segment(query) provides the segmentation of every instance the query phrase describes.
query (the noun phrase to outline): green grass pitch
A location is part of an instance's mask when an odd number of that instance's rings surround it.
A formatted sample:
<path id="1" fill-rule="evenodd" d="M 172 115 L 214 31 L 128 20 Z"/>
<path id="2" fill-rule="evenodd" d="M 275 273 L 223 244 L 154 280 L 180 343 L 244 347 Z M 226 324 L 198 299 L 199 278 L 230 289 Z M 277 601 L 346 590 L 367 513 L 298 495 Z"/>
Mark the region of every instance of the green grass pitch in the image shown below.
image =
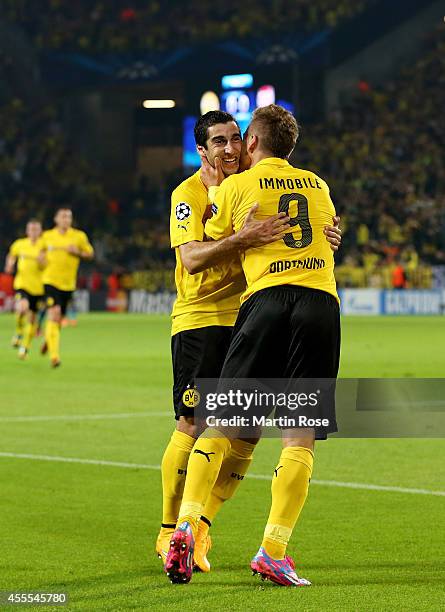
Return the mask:
<path id="1" fill-rule="evenodd" d="M 0 502 L 0 590 L 69 592 L 69 610 L 173 610 L 191 611 L 248 610 L 360 611 L 369 610 L 441 610 L 445 609 L 444 496 L 342 487 L 314 483 L 289 549 L 302 573 L 314 582 L 310 589 L 283 589 L 250 576 L 249 562 L 259 545 L 270 502 L 269 480 L 248 477 L 233 500 L 225 505 L 213 527 L 212 573 L 195 576 L 190 585 L 174 586 L 169 583 L 153 550 L 161 509 L 159 462 L 173 426 L 168 318 L 155 316 L 92 314 L 80 317 L 78 328 L 63 330 L 62 368 L 52 371 L 47 360 L 39 357 L 36 341 L 29 362 L 21 363 L 9 345 L 14 320 L 8 314 L 0 317 Z M 392 376 L 443 377 L 445 370 L 445 318 L 348 318 L 343 320 L 342 376 Z M 337 440 L 318 443 L 313 479 L 445 491 L 445 444 L 443 440 Z M 255 475 L 270 475 L 281 450 L 277 439 L 260 443 L 250 472 Z M 30 458 L 6 457 L 6 453 L 116 462 L 125 465 L 52 461 Z"/>

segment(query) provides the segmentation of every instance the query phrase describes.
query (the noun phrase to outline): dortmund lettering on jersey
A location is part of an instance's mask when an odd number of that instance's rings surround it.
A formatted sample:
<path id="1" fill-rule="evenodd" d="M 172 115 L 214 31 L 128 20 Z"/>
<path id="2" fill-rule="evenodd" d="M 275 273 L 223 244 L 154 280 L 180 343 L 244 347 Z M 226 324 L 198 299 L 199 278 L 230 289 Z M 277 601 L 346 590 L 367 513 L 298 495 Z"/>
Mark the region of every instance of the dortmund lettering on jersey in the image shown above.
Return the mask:
<path id="1" fill-rule="evenodd" d="M 241 295 L 245 288 L 245 281 L 239 259 L 235 259 L 193 275 L 189 274 L 183 265 L 178 247 L 191 241 L 202 241 L 204 237 L 204 223 L 212 214 L 208 201 L 208 193 L 200 178 L 199 171 L 179 185 L 172 193 L 171 202 L 170 232 L 171 246 L 176 249 L 176 263 L 175 278 L 177 290 L 177 298 L 173 307 L 172 318 L 172 335 L 185 330 L 217 325 L 222 326 L 233 326 L 239 309 Z"/>
<path id="2" fill-rule="evenodd" d="M 325 291 L 338 298 L 334 273 L 334 257 L 323 231 L 325 225 L 331 225 L 335 209 L 330 197 L 328 185 L 312 172 L 292 167 L 285 159 L 268 158 L 262 160 L 249 170 L 238 175 L 234 175 L 224 180 L 220 187 L 209 189 L 209 199 L 217 211 L 207 223 L 205 230 L 207 235 L 216 240 L 230 235 L 241 228 L 252 205 L 258 202 L 257 220 L 264 219 L 279 212 L 286 212 L 290 217 L 290 228 L 283 239 L 262 247 L 247 250 L 241 258 L 248 287 L 242 297 L 242 302 L 258 290 L 282 284 L 300 285 Z"/>
<path id="3" fill-rule="evenodd" d="M 40 238 L 33 244 L 29 238 L 24 238 L 15 241 L 10 247 L 9 254 L 17 259 L 17 271 L 14 280 L 14 289 L 17 290 L 21 289 L 34 296 L 42 295 L 44 291 L 42 279 L 43 268 L 38 264 L 38 258 L 42 248 L 43 242 Z"/>
<path id="4" fill-rule="evenodd" d="M 80 262 L 80 257 L 68 253 L 68 247 L 72 245 L 76 247 L 86 254 L 93 254 L 93 249 L 85 232 L 72 228 L 68 229 L 65 233 L 62 233 L 56 228 L 44 232 L 42 236 L 43 244 L 43 248 L 46 252 L 46 256 L 47 264 L 43 274 L 43 283 L 64 291 L 73 291 L 76 289 L 77 273 Z"/>

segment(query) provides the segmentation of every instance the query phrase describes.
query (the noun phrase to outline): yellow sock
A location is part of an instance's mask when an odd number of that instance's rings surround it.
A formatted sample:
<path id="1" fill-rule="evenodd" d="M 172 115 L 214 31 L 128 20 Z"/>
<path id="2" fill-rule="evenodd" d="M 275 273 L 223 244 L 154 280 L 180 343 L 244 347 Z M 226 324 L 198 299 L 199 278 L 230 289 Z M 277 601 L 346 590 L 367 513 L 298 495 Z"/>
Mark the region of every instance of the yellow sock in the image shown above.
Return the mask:
<path id="1" fill-rule="evenodd" d="M 303 447 L 286 447 L 282 451 L 279 462 L 274 472 L 271 489 L 272 493 L 272 504 L 264 534 L 262 545 L 270 556 L 275 559 L 283 559 L 294 527 L 306 500 L 313 466 L 313 451 Z"/>
<path id="2" fill-rule="evenodd" d="M 15 316 L 15 335 L 18 336 L 22 337 L 24 332 L 25 322 L 25 316 L 24 314 L 16 313 Z"/>
<path id="3" fill-rule="evenodd" d="M 36 333 L 37 329 L 37 323 L 28 322 L 25 329 L 24 339 L 22 343 L 23 347 L 29 350 L 32 340 Z"/>
<path id="4" fill-rule="evenodd" d="M 164 453 L 161 465 L 163 498 L 163 508 L 162 523 L 165 527 L 170 526 L 170 528 L 175 526 L 177 521 L 184 487 L 189 456 L 195 442 L 194 438 L 182 432 L 175 430 L 173 433 Z"/>
<path id="5" fill-rule="evenodd" d="M 232 441 L 231 447 L 227 455 L 223 461 L 215 484 L 206 503 L 202 513 L 207 520 L 212 522 L 224 502 L 233 497 L 245 476 L 251 464 L 255 445 L 245 441 L 236 439 Z"/>
<path id="6" fill-rule="evenodd" d="M 201 437 L 196 441 L 189 459 L 186 482 L 183 495 L 183 499 L 180 510 L 178 524 L 186 520 L 191 523 L 193 529 L 196 533 L 203 510 L 212 489 L 216 481 L 223 461 L 231 447 L 231 443 L 229 439 L 224 436 L 215 437 L 215 432 L 210 433 L 213 437 Z"/>
<path id="7" fill-rule="evenodd" d="M 48 320 L 46 324 L 45 333 L 45 339 L 47 343 L 50 357 L 52 359 L 59 359 L 60 357 L 59 351 L 60 339 L 60 324 L 52 320 Z"/>

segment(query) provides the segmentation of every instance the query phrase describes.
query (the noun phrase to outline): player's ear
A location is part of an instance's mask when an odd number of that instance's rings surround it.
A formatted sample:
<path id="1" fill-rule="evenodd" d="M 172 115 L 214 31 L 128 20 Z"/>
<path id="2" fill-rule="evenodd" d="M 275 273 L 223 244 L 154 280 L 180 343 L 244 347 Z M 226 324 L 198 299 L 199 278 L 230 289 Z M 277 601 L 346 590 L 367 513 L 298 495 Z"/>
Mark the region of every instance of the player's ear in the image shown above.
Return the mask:
<path id="1" fill-rule="evenodd" d="M 248 153 L 252 154 L 256 149 L 258 146 L 258 139 L 257 135 L 253 134 L 252 134 L 248 136 L 247 149 Z"/>
<path id="2" fill-rule="evenodd" d="M 196 145 L 196 147 L 198 154 L 206 156 L 207 152 L 206 148 L 204 146 L 200 145 Z"/>

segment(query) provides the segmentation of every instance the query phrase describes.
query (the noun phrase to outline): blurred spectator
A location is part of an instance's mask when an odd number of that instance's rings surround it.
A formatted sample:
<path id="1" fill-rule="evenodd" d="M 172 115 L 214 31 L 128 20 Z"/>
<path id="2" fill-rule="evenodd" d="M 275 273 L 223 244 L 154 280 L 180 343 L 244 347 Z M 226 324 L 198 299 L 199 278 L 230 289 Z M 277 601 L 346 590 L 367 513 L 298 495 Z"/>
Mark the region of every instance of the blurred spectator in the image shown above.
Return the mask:
<path id="1" fill-rule="evenodd" d="M 392 288 L 400 290 L 406 288 L 407 281 L 406 277 L 405 270 L 400 261 L 397 261 L 395 266 L 392 271 Z"/>
<path id="2" fill-rule="evenodd" d="M 335 204 L 342 217 L 343 245 L 336 257 L 338 278 L 342 286 L 392 286 L 394 262 L 399 261 L 410 287 L 431 282 L 431 265 L 445 265 L 445 124 L 442 119 L 445 102 L 445 45 L 442 27 L 429 37 L 424 52 L 392 82 L 381 88 L 360 86 L 353 99 L 324 121 L 306 128 L 291 160 L 296 166 L 310 168 L 326 179 L 331 188 Z M 184 177 L 181 168 L 154 184 L 145 176 L 135 177 L 135 187 L 119 197 L 107 193 L 91 166 L 71 149 L 65 139 L 56 106 L 50 106 L 31 112 L 20 99 L 10 96 L 0 107 L 0 256 L 3 260 L 9 245 L 23 230 L 29 216 L 37 216 L 48 228 L 58 205 L 69 205 L 73 207 L 76 222 L 92 236 L 96 252 L 94 276 L 84 282 L 93 287 L 103 287 L 106 276 L 109 289 L 140 287 L 155 289 L 173 287 L 174 254 L 170 248 L 168 231 L 170 193 Z M 111 6 L 135 10 L 130 22 L 138 23 L 144 10 L 158 14 L 156 3 L 116 3 Z M 77 3 L 51 2 L 50 12 L 63 13 L 68 20 L 79 9 Z M 96 23 L 111 10 L 102 3 L 94 6 L 91 23 Z M 22 20 L 28 15 L 24 1 L 15 3 Z M 205 1 L 201 9 L 204 13 L 212 5 Z M 312 3 L 305 3 L 310 15 Z M 226 10 L 216 6 L 216 12 Z"/>
<path id="3" fill-rule="evenodd" d="M 3 0 L 3 17 L 22 25 L 39 47 L 47 49 L 83 50 L 89 53 L 146 49 L 163 50 L 176 46 L 216 40 L 231 37 L 263 36 L 304 30 L 311 31 L 326 27 L 333 27 L 360 12 L 375 0 L 319 0 L 312 2 L 305 0 L 228 0 L 217 5 L 209 0 L 190 0 L 186 2 L 177 2 L 137 0 L 112 0 L 108 2 L 84 0 L 71 1 L 63 0 Z"/>

